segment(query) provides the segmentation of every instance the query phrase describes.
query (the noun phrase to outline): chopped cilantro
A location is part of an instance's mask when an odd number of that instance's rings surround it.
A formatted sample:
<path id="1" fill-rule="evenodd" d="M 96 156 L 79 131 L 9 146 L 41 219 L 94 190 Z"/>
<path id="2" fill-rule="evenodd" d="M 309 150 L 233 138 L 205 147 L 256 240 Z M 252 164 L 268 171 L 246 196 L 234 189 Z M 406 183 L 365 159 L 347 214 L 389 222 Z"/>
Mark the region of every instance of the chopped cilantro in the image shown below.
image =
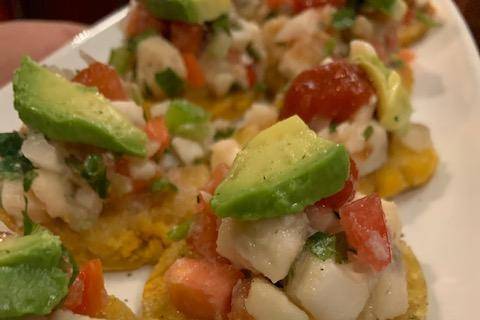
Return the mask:
<path id="1" fill-rule="evenodd" d="M 337 12 L 334 13 L 332 20 L 332 25 L 335 29 L 340 30 L 348 29 L 349 28 L 353 25 L 355 18 L 355 11 L 351 8 L 347 7 L 339 9 Z"/>
<path id="2" fill-rule="evenodd" d="M 103 160 L 101 156 L 96 154 L 92 154 L 87 157 L 83 163 L 82 168 L 80 173 L 81 175 L 97 193 L 103 199 L 107 197 L 108 192 L 109 182 L 106 175 L 106 167 Z"/>
<path id="3" fill-rule="evenodd" d="M 366 141 L 370 138 L 374 131 L 374 129 L 370 124 L 363 132 L 363 136 Z"/>
<path id="4" fill-rule="evenodd" d="M 338 124 L 334 122 L 330 122 L 329 127 L 329 133 L 335 133 L 337 128 Z"/>
<path id="5" fill-rule="evenodd" d="M 318 258 L 323 261 L 330 259 L 335 259 L 336 262 L 339 263 L 346 261 L 346 255 L 347 247 L 345 235 L 341 233 L 335 235 L 331 235 L 321 232 L 317 232 L 307 239 L 306 248 L 314 255 Z"/>
<path id="6" fill-rule="evenodd" d="M 156 180 L 151 184 L 150 189 L 153 193 L 159 192 L 172 191 L 176 192 L 178 189 L 176 186 L 167 179 L 165 178 L 161 178 Z"/>
<path id="7" fill-rule="evenodd" d="M 168 97 L 172 97 L 177 96 L 181 94 L 183 90 L 185 85 L 184 80 L 177 75 L 171 68 L 168 68 L 163 71 L 156 73 L 155 78 L 156 82 L 162 89 Z"/>
<path id="8" fill-rule="evenodd" d="M 366 2 L 370 8 L 380 11 L 386 14 L 390 14 L 392 10 L 396 0 L 367 0 Z"/>
<path id="9" fill-rule="evenodd" d="M 235 131 L 235 128 L 231 127 L 229 127 L 227 128 L 221 129 L 215 132 L 214 137 L 213 136 L 214 141 L 223 140 L 221 139 L 226 139 L 232 136 Z"/>
<path id="10" fill-rule="evenodd" d="M 259 52 L 254 47 L 252 43 L 251 42 L 247 45 L 246 50 L 248 55 L 256 62 L 260 61 L 261 60 L 261 56 Z"/>
<path id="11" fill-rule="evenodd" d="M 332 56 L 336 47 L 336 39 L 334 38 L 330 38 L 326 40 L 324 44 L 324 51 L 327 56 Z"/>
<path id="12" fill-rule="evenodd" d="M 231 28 L 229 16 L 227 14 L 223 14 L 211 23 L 214 32 L 222 32 L 222 31 L 230 35 L 231 31 L 230 28 Z"/>
<path id="13" fill-rule="evenodd" d="M 25 192 L 28 192 L 30 189 L 34 179 L 38 176 L 38 173 L 34 170 L 33 169 L 24 173 L 23 180 L 23 187 Z"/>
<path id="14" fill-rule="evenodd" d="M 11 132 L 7 133 L 0 133 L 0 156 L 4 157 L 9 156 L 14 156 L 18 154 L 22 145 L 23 141 L 22 137 L 17 133 L 19 132 Z"/>
<path id="15" fill-rule="evenodd" d="M 267 91 L 267 85 L 265 83 L 261 82 L 256 82 L 258 83 L 255 83 L 254 87 L 254 91 L 258 93 L 263 93 Z"/>

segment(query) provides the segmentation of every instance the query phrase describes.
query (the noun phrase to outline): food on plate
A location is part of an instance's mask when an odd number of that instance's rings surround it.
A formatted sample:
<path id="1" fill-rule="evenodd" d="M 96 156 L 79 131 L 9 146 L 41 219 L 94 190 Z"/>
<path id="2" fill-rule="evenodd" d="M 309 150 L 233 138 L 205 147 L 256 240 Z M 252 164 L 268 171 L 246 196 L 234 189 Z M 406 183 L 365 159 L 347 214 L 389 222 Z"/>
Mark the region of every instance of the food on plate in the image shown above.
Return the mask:
<path id="1" fill-rule="evenodd" d="M 356 191 L 358 173 L 345 148 L 320 137 L 297 116 L 292 116 L 262 131 L 239 152 L 230 169 L 224 165 L 217 168 L 211 180 L 200 193 L 199 214 L 178 241 L 165 250 L 144 288 L 142 316 L 149 319 L 251 319 L 323 319 L 424 319 L 427 307 L 425 282 L 419 264 L 411 251 L 402 240 L 400 220 L 394 203 L 383 200 L 376 194 L 365 196 Z"/>
<path id="2" fill-rule="evenodd" d="M 422 125 L 411 123 L 410 118 L 412 111 L 409 93 L 399 73 L 387 67 L 379 58 L 374 48 L 365 42 L 356 40 L 351 42 L 348 60 L 327 61 L 321 65 L 302 72 L 292 80 L 282 99 L 280 118 L 285 118 L 297 114 L 322 137 L 344 144 L 358 168 L 361 179 L 360 190 L 366 193 L 376 192 L 383 197 L 391 197 L 403 191 L 423 184 L 428 181 L 435 171 L 437 163 L 437 157 L 433 147 L 428 128 Z"/>
<path id="3" fill-rule="evenodd" d="M 0 302 L 0 319 L 25 319 L 30 316 L 43 316 L 37 319 L 125 319 L 136 319 L 135 315 L 123 302 L 112 296 L 107 295 L 104 285 L 102 265 L 99 260 L 90 260 L 78 267 L 75 260 L 69 252 L 62 244 L 59 238 L 46 229 L 32 222 L 28 216 L 26 208 L 24 212 L 23 234 L 18 234 L 12 231 L 2 231 L 0 241 Z"/>
<path id="4" fill-rule="evenodd" d="M 113 49 L 110 62 L 123 76 L 124 81 L 145 99 L 144 106 L 148 110 L 151 106 L 180 96 L 201 106 L 210 113 L 213 119 L 224 118 L 237 123 L 259 103 L 278 107 L 281 119 L 297 113 L 321 136 L 345 144 L 360 169 L 360 190 L 366 193 L 376 192 L 383 197 L 391 197 L 426 183 L 434 173 L 437 165 L 437 156 L 427 128 L 410 122 L 411 111 L 410 94 L 413 81 L 411 66 L 414 56 L 411 50 L 400 45 L 398 39 L 404 30 L 419 30 L 419 25 L 431 27 L 435 26 L 433 9 L 429 3 L 402 0 L 357 2 L 335 1 L 296 1 L 235 1 L 231 4 L 227 1 L 201 3 L 185 3 L 154 1 L 134 2 L 126 22 L 125 31 L 126 41 L 122 48 Z M 256 128 L 246 125 L 235 128 L 233 136 L 242 146 L 260 131 Z M 212 54 L 212 45 L 216 52 L 221 43 L 222 55 Z M 193 82 L 189 80 L 189 70 L 196 75 Z M 255 80 L 247 85 L 246 78 Z M 242 75 L 247 77 L 242 80 L 235 77 Z"/>
<path id="5" fill-rule="evenodd" d="M 112 67 L 88 58 L 88 67 L 76 72 L 67 72 L 42 66 L 26 57 L 14 78 L 14 105 L 25 125 L 18 132 L 0 133 L 0 161 L 1 203 L 0 217 L 12 230 L 22 228 L 22 211 L 25 207 L 24 196 L 28 199 L 31 218 L 61 237 L 62 241 L 80 263 L 97 258 L 101 259 L 105 270 L 125 270 L 155 263 L 162 252 L 176 237 L 182 225 L 187 224 L 196 211 L 198 192 L 218 164 L 225 163 L 231 165 L 242 144 L 253 134 L 277 122 L 278 110 L 269 104 L 256 102 L 239 118 L 232 120 L 215 117 L 203 108 L 185 99 L 174 98 L 157 103 L 134 102 L 139 98 L 124 82 Z"/>
<path id="6" fill-rule="evenodd" d="M 123 46 L 112 50 L 110 62 L 128 81 L 132 81 L 146 97 L 155 100 L 181 96 L 186 96 L 192 101 L 213 109 L 219 108 L 226 103 L 230 108 L 247 108 L 255 95 L 255 87 L 260 77 L 265 54 L 259 26 L 242 18 L 235 13 L 229 0 L 181 1 L 154 1 L 134 1 L 125 23 L 125 32 L 126 42 Z M 226 99 L 226 94 L 236 91 L 238 100 Z"/>

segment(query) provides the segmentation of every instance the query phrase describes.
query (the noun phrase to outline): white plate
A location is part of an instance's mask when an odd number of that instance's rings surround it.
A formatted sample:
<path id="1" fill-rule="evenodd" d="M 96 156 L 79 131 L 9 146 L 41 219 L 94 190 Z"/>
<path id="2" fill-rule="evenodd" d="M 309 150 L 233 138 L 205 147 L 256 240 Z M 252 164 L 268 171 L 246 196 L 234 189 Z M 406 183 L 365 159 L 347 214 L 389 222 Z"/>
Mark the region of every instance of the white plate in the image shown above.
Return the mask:
<path id="1" fill-rule="evenodd" d="M 444 25 L 433 32 L 415 48 L 417 57 L 414 68 L 416 79 L 413 99 L 415 108 L 414 120 L 428 125 L 431 129 L 433 138 L 441 159 L 438 173 L 427 186 L 400 196 L 397 200 L 400 205 L 403 216 L 405 236 L 420 260 L 428 280 L 430 305 L 428 320 L 474 319 L 479 317 L 475 307 L 479 300 L 480 274 L 478 270 L 480 263 L 480 211 L 476 206 L 476 197 L 480 195 L 480 69 L 480 59 L 468 30 L 454 5 L 448 0 L 439 0 L 434 2 Z M 120 22 L 126 13 L 124 9 L 102 21 L 90 30 L 80 35 L 70 44 L 51 55 L 44 63 L 67 68 L 81 68 L 85 65 L 77 53 L 80 48 L 100 61 L 107 61 L 110 48 L 121 44 Z M 149 267 L 132 273 L 115 273 L 106 275 L 108 291 L 127 301 L 134 310 L 139 311 L 141 294 Z M 20 122 L 12 106 L 11 84 L 0 90 L 1 113 L 0 120 L 0 132 L 18 128 Z"/>

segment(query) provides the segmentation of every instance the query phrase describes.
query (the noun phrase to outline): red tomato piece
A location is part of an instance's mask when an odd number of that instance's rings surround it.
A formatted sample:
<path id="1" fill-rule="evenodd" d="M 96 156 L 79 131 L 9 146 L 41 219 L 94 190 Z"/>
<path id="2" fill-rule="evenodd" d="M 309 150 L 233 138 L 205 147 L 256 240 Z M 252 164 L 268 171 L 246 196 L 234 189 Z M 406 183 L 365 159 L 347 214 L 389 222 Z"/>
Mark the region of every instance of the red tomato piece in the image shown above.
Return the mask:
<path id="1" fill-rule="evenodd" d="M 161 34 L 165 33 L 166 29 L 166 24 L 160 20 L 157 19 L 148 12 L 143 5 L 138 3 L 134 8 L 130 10 L 126 20 L 125 34 L 127 38 L 131 38 L 149 30 L 154 30 Z"/>
<path id="2" fill-rule="evenodd" d="M 383 211 L 380 197 L 374 194 L 347 204 L 340 209 L 340 223 L 345 231 L 348 243 L 357 251 L 358 259 L 375 270 L 380 272 L 391 263 L 392 259 L 391 245 L 386 224 L 385 215 Z"/>
<path id="3" fill-rule="evenodd" d="M 230 305 L 233 287 L 243 276 L 241 272 L 230 265 L 213 262 L 201 259 L 181 258 L 170 267 L 165 274 L 165 280 L 170 297 L 172 302 L 178 310 L 182 312 L 187 316 L 191 318 L 203 320 L 224 319 L 230 310 Z"/>
<path id="4" fill-rule="evenodd" d="M 212 170 L 210 181 L 202 188 L 202 190 L 211 194 L 213 194 L 220 183 L 223 181 L 227 174 L 229 170 L 229 166 L 224 163 L 222 163 L 218 165 Z"/>
<path id="5" fill-rule="evenodd" d="M 202 25 L 194 24 L 190 24 L 182 22 L 175 22 L 170 23 L 170 40 L 176 48 L 180 50 L 183 53 L 191 53 L 195 55 L 199 53 L 201 46 L 203 42 L 204 30 Z"/>
<path id="6" fill-rule="evenodd" d="M 344 188 L 340 191 L 333 195 L 319 201 L 314 205 L 321 206 L 331 208 L 336 210 L 346 203 L 352 200 L 355 194 L 355 186 L 358 179 L 358 170 L 355 163 L 351 157 L 350 159 L 350 174 L 348 179 L 345 183 Z"/>
<path id="7" fill-rule="evenodd" d="M 163 117 L 157 117 L 148 121 L 146 125 L 145 130 L 147 134 L 150 139 L 157 142 L 160 146 L 158 153 L 162 152 L 168 147 L 170 143 L 170 139 L 168 130 L 165 121 Z"/>
<path id="8" fill-rule="evenodd" d="M 125 90 L 121 79 L 115 69 L 105 64 L 98 62 L 94 62 L 86 68 L 82 70 L 74 77 L 72 81 L 77 82 L 89 87 L 96 87 L 102 95 L 111 100 L 127 100 L 128 96 Z"/>
<path id="9" fill-rule="evenodd" d="M 216 242 L 218 237 L 219 219 L 213 212 L 209 203 L 205 202 L 200 195 L 200 201 L 202 201 L 204 209 L 199 213 L 195 222 L 192 226 L 186 241 L 192 248 L 196 252 L 203 257 L 214 260 L 225 260 L 219 256 L 216 250 L 217 246 Z"/>
<path id="10" fill-rule="evenodd" d="M 101 261 L 98 259 L 87 261 L 80 269 L 79 274 L 73 285 L 71 286 L 65 307 L 69 308 L 72 312 L 93 317 L 97 316 L 102 310 L 106 303 L 107 295 L 104 286 L 104 281 Z M 80 283 L 75 284 L 75 282 L 81 282 Z M 79 295 L 82 298 L 78 299 Z"/>
<path id="11" fill-rule="evenodd" d="M 249 87 L 253 87 L 255 85 L 256 81 L 256 74 L 254 66 L 251 64 L 246 67 L 247 76 Z"/>
<path id="12" fill-rule="evenodd" d="M 374 92 L 374 90 L 365 73 L 357 66 L 344 61 L 336 61 L 300 73 L 293 81 L 286 94 L 283 107 L 280 113 L 282 119 L 297 114 L 306 122 L 310 122 L 313 118 L 318 117 L 330 119 L 335 122 L 341 122 L 348 119 L 352 115 L 362 106 L 368 103 Z"/>
<path id="13" fill-rule="evenodd" d="M 183 54 L 182 55 L 187 71 L 187 83 L 194 88 L 202 88 L 205 84 L 205 77 L 201 66 L 198 60 L 194 54 L 188 52 Z"/>
<path id="14" fill-rule="evenodd" d="M 293 8 L 296 12 L 300 12 L 307 9 L 314 7 L 322 7 L 328 5 L 330 5 L 337 8 L 342 7 L 346 4 L 346 0 L 293 0 Z"/>

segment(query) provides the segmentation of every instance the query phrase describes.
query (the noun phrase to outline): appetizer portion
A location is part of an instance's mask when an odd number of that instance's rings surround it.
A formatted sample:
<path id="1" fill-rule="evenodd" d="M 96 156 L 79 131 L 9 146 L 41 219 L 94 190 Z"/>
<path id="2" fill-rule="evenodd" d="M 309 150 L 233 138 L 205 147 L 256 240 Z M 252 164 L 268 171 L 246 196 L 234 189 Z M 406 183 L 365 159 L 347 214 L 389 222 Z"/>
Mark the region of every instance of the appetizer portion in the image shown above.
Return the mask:
<path id="1" fill-rule="evenodd" d="M 165 251 L 144 288 L 143 317 L 157 319 L 266 319 L 338 320 L 349 319 L 424 319 L 426 312 L 426 289 L 421 270 L 414 256 L 401 239 L 401 225 L 395 204 L 380 199 L 376 194 L 364 196 L 355 191 L 358 175 L 356 167 L 343 146 L 321 138 L 297 116 L 292 116 L 262 131 L 239 152 L 229 171 L 226 166 L 218 167 L 213 179 L 204 187 L 199 197 L 199 214 L 180 240 Z"/>
<path id="2" fill-rule="evenodd" d="M 411 123 L 410 118 L 412 111 L 409 92 L 400 74 L 394 70 L 389 68 L 381 61 L 373 47 L 366 42 L 356 40 L 351 42 L 348 60 L 326 60 L 321 65 L 304 71 L 294 78 L 281 99 L 282 106 L 279 118 L 286 118 L 297 113 L 313 130 L 323 137 L 345 145 L 356 164 L 361 178 L 360 190 L 366 193 L 376 192 L 383 197 L 391 197 L 407 189 L 418 186 L 428 181 L 435 171 L 437 160 L 428 129 L 424 126 Z"/>
<path id="3" fill-rule="evenodd" d="M 45 68 L 26 57 L 17 72 L 14 81 L 15 107 L 25 125 L 19 132 L 0 133 L 0 165 L 1 203 L 0 218 L 14 231 L 22 226 L 22 212 L 25 208 L 24 197 L 29 200 L 29 211 L 32 219 L 57 234 L 79 262 L 100 258 L 106 270 L 127 270 L 156 262 L 160 254 L 173 240 L 172 233 L 175 226 L 188 221 L 196 210 L 198 190 L 208 181 L 211 170 L 220 163 L 231 165 L 242 144 L 252 136 L 277 121 L 278 111 L 268 104 L 254 103 L 242 117 L 231 120 L 216 118 L 202 107 L 183 99 L 171 99 L 155 104 L 138 102 L 138 96 L 122 80 L 114 69 L 97 61 L 90 61 L 86 68 L 77 72 L 68 72 Z"/>
<path id="4" fill-rule="evenodd" d="M 28 319 L 32 316 L 44 316 L 34 319 L 113 319 L 137 319 L 124 303 L 112 296 L 108 296 L 104 287 L 102 265 L 99 260 L 91 260 L 83 264 L 79 268 L 71 255 L 63 246 L 59 238 L 44 228 L 32 222 L 24 210 L 23 235 L 8 231 L 2 231 L 0 241 L 0 302 L 0 319 Z"/>
<path id="5" fill-rule="evenodd" d="M 146 96 L 157 100 L 185 95 L 205 105 L 234 91 L 245 92 L 243 96 L 251 98 L 255 84 L 260 77 L 265 57 L 265 51 L 259 26 L 240 17 L 232 10 L 230 0 L 174 1 L 151 0 L 153 1 L 135 1 L 126 20 L 125 27 L 126 45 L 112 50 L 110 62 L 124 77 L 137 85 Z"/>

